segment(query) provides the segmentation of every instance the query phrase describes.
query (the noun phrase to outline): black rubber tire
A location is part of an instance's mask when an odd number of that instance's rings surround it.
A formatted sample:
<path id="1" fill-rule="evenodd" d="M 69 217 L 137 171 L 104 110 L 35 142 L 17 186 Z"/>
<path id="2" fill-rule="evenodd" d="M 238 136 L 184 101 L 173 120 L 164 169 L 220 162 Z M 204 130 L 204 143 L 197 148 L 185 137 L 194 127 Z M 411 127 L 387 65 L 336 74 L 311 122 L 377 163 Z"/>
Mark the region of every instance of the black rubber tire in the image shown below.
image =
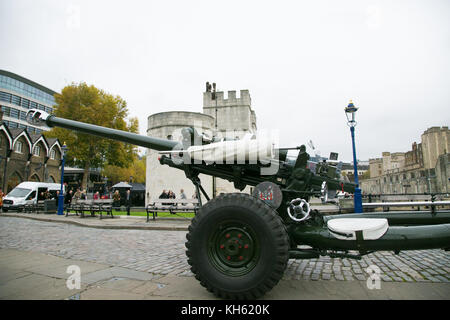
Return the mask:
<path id="1" fill-rule="evenodd" d="M 263 202 L 247 194 L 237 193 L 221 195 L 210 201 L 201 208 L 189 227 L 186 243 L 188 262 L 197 280 L 209 291 L 218 297 L 226 299 L 257 299 L 273 288 L 281 279 L 286 268 L 289 257 L 289 239 L 284 225 L 281 219 L 274 210 Z M 210 254 L 212 243 L 211 238 L 219 229 L 222 223 L 230 220 L 247 226 L 252 232 L 255 241 L 260 244 L 255 249 L 258 258 L 248 273 L 241 275 L 232 275 L 225 273 L 215 266 Z"/>

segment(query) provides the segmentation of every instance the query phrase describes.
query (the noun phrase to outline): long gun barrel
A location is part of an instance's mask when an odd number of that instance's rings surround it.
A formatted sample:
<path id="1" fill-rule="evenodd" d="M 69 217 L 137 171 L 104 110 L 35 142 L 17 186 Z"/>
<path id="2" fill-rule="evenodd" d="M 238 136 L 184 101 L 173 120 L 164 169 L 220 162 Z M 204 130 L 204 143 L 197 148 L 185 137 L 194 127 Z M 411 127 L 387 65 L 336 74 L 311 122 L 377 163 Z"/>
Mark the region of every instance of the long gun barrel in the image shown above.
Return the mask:
<path id="1" fill-rule="evenodd" d="M 175 141 L 145 136 L 120 130 L 108 128 L 76 121 L 57 117 L 36 109 L 31 109 L 27 114 L 27 121 L 36 125 L 46 125 L 49 127 L 59 127 L 84 133 L 103 137 L 152 149 L 160 151 L 172 150 L 180 144 Z"/>

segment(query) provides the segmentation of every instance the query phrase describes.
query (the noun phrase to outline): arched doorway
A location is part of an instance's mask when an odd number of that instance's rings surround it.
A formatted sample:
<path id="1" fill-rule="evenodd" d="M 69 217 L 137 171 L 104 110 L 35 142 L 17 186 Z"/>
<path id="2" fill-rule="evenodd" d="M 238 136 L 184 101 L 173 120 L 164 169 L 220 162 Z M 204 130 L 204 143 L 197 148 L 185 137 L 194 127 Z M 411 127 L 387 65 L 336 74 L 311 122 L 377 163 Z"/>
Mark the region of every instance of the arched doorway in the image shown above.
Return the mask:
<path id="1" fill-rule="evenodd" d="M 6 193 L 10 191 L 15 188 L 18 184 L 22 182 L 22 178 L 20 176 L 17 172 L 14 172 L 9 178 L 7 182 L 7 186 Z"/>
<path id="2" fill-rule="evenodd" d="M 56 183 L 56 181 L 52 175 L 51 174 L 47 180 L 47 182 L 52 183 Z"/>
<path id="3" fill-rule="evenodd" d="M 33 174 L 30 179 L 30 181 L 36 182 L 40 182 L 39 176 L 37 174 Z"/>

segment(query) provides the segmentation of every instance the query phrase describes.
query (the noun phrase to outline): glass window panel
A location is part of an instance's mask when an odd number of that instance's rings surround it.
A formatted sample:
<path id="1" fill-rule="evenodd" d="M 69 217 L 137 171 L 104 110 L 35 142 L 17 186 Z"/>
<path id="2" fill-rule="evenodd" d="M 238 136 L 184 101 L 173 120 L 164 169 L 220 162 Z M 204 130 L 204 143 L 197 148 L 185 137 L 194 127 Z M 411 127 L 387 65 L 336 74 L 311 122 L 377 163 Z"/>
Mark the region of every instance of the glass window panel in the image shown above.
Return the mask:
<path id="1" fill-rule="evenodd" d="M 20 105 L 20 97 L 15 95 L 12 95 L 12 99 L 11 103 L 12 103 L 16 105 Z"/>
<path id="2" fill-rule="evenodd" d="M 19 153 L 22 153 L 22 143 L 21 141 L 17 141 L 14 146 L 14 150 Z"/>
<path id="3" fill-rule="evenodd" d="M 2 110 L 4 114 L 4 116 L 10 116 L 10 108 L 5 106 L 2 106 Z"/>
<path id="4" fill-rule="evenodd" d="M 0 92 L 0 100 L 3 101 L 10 103 L 11 101 L 11 94 L 4 92 Z"/>
<path id="5" fill-rule="evenodd" d="M 10 117 L 14 118 L 19 119 L 19 110 L 12 108 L 11 107 L 10 116 Z"/>
<path id="6" fill-rule="evenodd" d="M 29 108 L 30 104 L 30 101 L 28 99 L 22 98 L 22 99 L 21 103 L 22 107 L 27 108 Z"/>

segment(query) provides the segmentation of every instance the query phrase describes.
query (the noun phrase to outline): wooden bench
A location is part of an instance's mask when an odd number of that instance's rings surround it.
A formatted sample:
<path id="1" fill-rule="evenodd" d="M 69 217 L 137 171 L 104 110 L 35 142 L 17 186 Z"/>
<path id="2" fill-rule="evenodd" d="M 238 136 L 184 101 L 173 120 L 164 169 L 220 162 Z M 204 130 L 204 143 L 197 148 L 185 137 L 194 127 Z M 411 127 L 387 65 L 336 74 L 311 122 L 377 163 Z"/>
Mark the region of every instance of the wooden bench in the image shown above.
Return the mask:
<path id="1" fill-rule="evenodd" d="M 170 212 L 171 214 L 175 214 L 179 212 L 192 212 L 192 211 L 196 214 L 199 208 L 199 204 L 198 199 L 154 199 L 149 202 L 146 208 L 147 214 L 147 223 L 149 220 L 149 214 L 152 213 L 154 221 L 158 212 Z"/>
<path id="2" fill-rule="evenodd" d="M 113 199 L 96 199 L 98 200 L 93 200 L 91 208 L 91 213 L 93 212 L 97 212 L 101 213 L 99 218 L 102 219 L 102 213 L 105 212 L 107 216 L 110 216 L 110 218 L 113 218 L 112 209 Z"/>
<path id="3" fill-rule="evenodd" d="M 68 216 L 70 211 L 75 211 L 76 215 L 80 214 L 80 218 L 89 217 L 96 217 L 96 213 L 100 214 L 99 218 L 102 219 L 102 212 L 106 213 L 109 217 L 113 218 L 112 210 L 112 206 L 113 200 L 111 199 L 101 199 L 95 200 L 91 199 L 83 200 L 75 200 L 67 207 L 66 216 Z M 90 213 L 90 215 L 85 216 L 85 213 Z"/>

